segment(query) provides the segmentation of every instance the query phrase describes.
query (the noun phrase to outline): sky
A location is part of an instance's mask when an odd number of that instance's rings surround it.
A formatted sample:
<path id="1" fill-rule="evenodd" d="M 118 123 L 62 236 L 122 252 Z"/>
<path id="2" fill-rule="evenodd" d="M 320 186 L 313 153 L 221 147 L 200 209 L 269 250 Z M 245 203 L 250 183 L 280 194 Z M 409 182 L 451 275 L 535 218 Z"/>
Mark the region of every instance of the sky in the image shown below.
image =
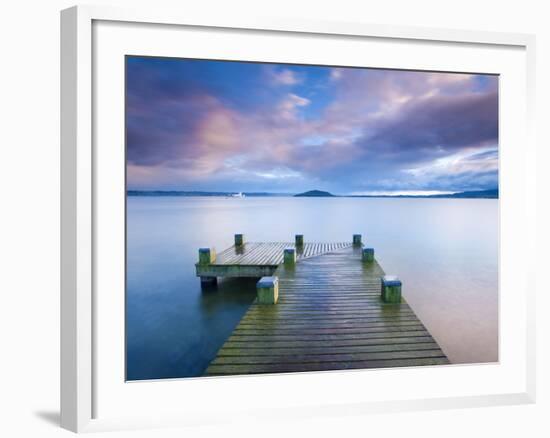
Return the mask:
<path id="1" fill-rule="evenodd" d="M 295 193 L 313 189 L 326 190 L 336 194 L 427 194 L 490 189 L 498 187 L 498 77 L 489 75 L 279 64 L 144 57 L 126 57 L 126 132 L 128 189 Z"/>

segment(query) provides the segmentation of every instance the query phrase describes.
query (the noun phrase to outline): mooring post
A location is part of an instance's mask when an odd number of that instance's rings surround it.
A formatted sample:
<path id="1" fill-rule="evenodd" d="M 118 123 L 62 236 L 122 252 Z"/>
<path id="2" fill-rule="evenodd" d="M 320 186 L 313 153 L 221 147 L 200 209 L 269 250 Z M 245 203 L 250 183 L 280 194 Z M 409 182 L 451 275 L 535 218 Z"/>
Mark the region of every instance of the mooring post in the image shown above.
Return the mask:
<path id="1" fill-rule="evenodd" d="M 365 262 L 373 262 L 374 260 L 374 248 L 363 248 L 362 253 L 362 261 Z"/>
<path id="2" fill-rule="evenodd" d="M 203 265 L 204 264 L 210 264 L 214 262 L 216 258 L 216 252 L 214 248 L 200 248 L 199 251 L 199 264 Z"/>
<path id="3" fill-rule="evenodd" d="M 216 252 L 214 248 L 199 248 L 199 265 L 208 265 L 214 263 L 216 259 Z M 217 283 L 217 277 L 207 276 L 200 276 L 201 286 L 215 286 Z"/>
<path id="4" fill-rule="evenodd" d="M 381 278 L 381 297 L 384 302 L 389 303 L 401 303 L 401 292 L 402 284 L 398 277 L 393 275 L 386 275 Z"/>
<path id="5" fill-rule="evenodd" d="M 356 246 L 361 246 L 362 244 L 362 238 L 361 234 L 354 234 L 353 237 L 353 245 Z"/>
<path id="6" fill-rule="evenodd" d="M 278 276 L 267 276 L 261 278 L 257 283 L 257 299 L 259 304 L 276 304 L 278 300 Z"/>
<path id="7" fill-rule="evenodd" d="M 285 265 L 290 266 L 291 266 L 295 265 L 296 261 L 296 253 L 295 248 L 285 248 L 284 251 L 284 256 L 283 260 Z"/>
<path id="8" fill-rule="evenodd" d="M 296 234 L 295 237 L 295 245 L 297 248 L 302 247 L 303 247 L 304 243 L 304 236 L 301 234 Z"/>
<path id="9" fill-rule="evenodd" d="M 235 234 L 234 237 L 234 242 L 236 247 L 243 246 L 245 243 L 245 238 L 244 234 Z"/>

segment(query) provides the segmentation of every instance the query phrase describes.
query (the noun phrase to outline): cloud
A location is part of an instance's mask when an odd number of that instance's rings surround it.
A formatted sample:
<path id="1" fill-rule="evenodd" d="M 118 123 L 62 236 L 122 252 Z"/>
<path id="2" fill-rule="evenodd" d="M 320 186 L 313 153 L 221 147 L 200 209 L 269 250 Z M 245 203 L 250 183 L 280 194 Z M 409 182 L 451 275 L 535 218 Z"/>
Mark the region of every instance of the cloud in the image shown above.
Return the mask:
<path id="1" fill-rule="evenodd" d="M 267 190 L 297 191 L 315 186 L 341 193 L 383 190 L 421 190 L 450 191 L 493 187 L 498 181 L 498 109 L 497 78 L 490 76 L 399 71 L 295 66 L 291 68 L 242 63 L 219 63 L 182 60 L 168 64 L 142 62 L 128 68 L 127 107 L 128 179 L 130 186 L 144 188 Z"/>
<path id="2" fill-rule="evenodd" d="M 275 168 L 268 170 L 260 172 L 255 172 L 255 176 L 256 175 L 262 178 L 273 179 L 301 178 L 301 174 L 300 173 L 287 168 Z"/>
<path id="3" fill-rule="evenodd" d="M 419 166 L 403 170 L 404 173 L 410 175 L 418 187 L 431 187 L 435 185 L 442 189 L 451 187 L 459 183 L 466 188 L 463 190 L 471 190 L 482 189 L 487 187 L 496 187 L 498 184 L 498 150 L 496 146 L 492 146 L 480 151 L 475 149 L 466 149 L 454 154 L 423 163 Z"/>
<path id="4" fill-rule="evenodd" d="M 461 147 L 466 147 L 480 145 L 498 140 L 498 95 L 492 92 L 487 94 L 469 93 L 458 96 L 437 95 L 412 101 L 406 103 L 398 114 L 379 121 L 376 133 L 367 140 L 389 150 L 425 149 L 423 148 L 450 150 Z"/>
<path id="5" fill-rule="evenodd" d="M 278 105 L 279 116 L 285 120 L 291 120 L 296 118 L 297 108 L 306 106 L 310 104 L 310 100 L 306 98 L 301 97 L 295 94 L 289 93 Z"/>
<path id="6" fill-rule="evenodd" d="M 290 86 L 300 84 L 302 81 L 295 72 L 289 69 L 270 69 L 270 75 L 272 83 L 276 85 L 281 85 Z"/>
<path id="7" fill-rule="evenodd" d="M 403 171 L 417 177 L 423 177 L 433 175 L 452 175 L 468 173 L 474 173 L 498 171 L 498 152 L 496 147 L 480 151 L 463 152 L 437 159 L 414 168 L 406 169 Z"/>
<path id="8" fill-rule="evenodd" d="M 343 70 L 339 68 L 332 68 L 330 71 L 330 78 L 332 81 L 336 81 L 340 79 L 341 78 L 343 74 Z"/>

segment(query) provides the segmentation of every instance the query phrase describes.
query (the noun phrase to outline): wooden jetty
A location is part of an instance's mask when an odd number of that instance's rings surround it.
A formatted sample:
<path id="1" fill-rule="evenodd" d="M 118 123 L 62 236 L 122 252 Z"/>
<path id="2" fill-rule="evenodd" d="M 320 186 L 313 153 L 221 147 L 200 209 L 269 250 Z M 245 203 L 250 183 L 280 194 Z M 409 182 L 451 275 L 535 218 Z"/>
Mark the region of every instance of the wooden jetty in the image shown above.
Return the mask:
<path id="1" fill-rule="evenodd" d="M 353 246 L 351 242 L 331 243 L 303 243 L 303 235 L 297 235 L 294 242 L 271 242 L 267 243 L 255 242 L 245 242 L 243 234 L 236 234 L 235 239 L 235 244 L 217 255 L 213 248 L 200 248 L 199 253 L 199 261 L 196 265 L 196 275 L 200 277 L 203 283 L 215 282 L 217 277 L 255 277 L 272 276 L 284 259 L 284 250 L 292 248 L 296 250 L 296 259 L 300 260 L 347 247 Z"/>
<path id="2" fill-rule="evenodd" d="M 307 256 L 281 254 L 284 246 L 291 253 L 297 250 L 284 244 L 262 244 L 273 247 L 273 258 L 278 251 L 278 264 L 271 276 L 258 281 L 258 296 L 205 372 L 208 376 L 219 375 L 297 372 L 449 364 L 447 357 L 401 295 L 401 282 L 395 277 L 387 276 L 375 259 L 373 248 L 364 248 L 359 238 L 354 244 L 336 244 L 309 252 Z M 221 260 L 239 260 L 228 256 Z M 262 252 L 269 253 L 265 247 Z"/>

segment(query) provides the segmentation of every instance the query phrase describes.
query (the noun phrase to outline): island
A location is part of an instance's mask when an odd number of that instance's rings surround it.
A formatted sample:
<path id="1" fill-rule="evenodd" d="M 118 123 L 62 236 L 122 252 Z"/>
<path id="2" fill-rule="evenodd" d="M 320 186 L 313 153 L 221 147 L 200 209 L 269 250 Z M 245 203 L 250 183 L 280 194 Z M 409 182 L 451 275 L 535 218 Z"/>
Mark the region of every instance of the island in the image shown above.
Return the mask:
<path id="1" fill-rule="evenodd" d="M 309 191 L 294 195 L 296 197 L 334 197 L 336 196 L 328 192 L 319 190 L 312 190 L 310 191 Z"/>

